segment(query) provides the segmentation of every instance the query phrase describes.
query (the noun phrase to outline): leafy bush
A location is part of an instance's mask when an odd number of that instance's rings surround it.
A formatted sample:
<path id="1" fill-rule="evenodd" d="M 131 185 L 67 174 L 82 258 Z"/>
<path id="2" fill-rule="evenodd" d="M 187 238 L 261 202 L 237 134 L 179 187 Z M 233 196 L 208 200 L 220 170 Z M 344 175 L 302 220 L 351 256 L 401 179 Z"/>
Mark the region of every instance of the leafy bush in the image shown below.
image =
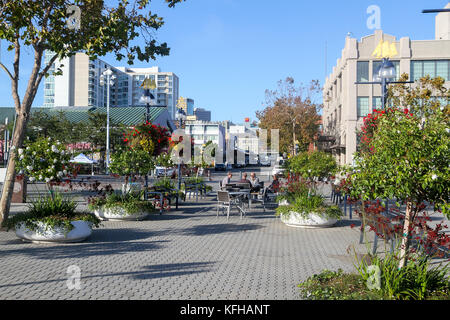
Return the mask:
<path id="1" fill-rule="evenodd" d="M 154 206 L 148 201 L 141 200 L 143 193 L 139 193 L 139 195 L 135 195 L 131 193 L 126 193 L 124 194 L 115 192 L 109 194 L 89 199 L 88 204 L 88 208 L 91 210 L 97 210 L 101 208 L 109 209 L 113 211 L 118 211 L 121 209 L 125 210 L 126 214 L 133 214 L 141 212 L 151 212 L 155 211 Z"/>
<path id="2" fill-rule="evenodd" d="M 402 268 L 398 268 L 398 264 L 399 260 L 396 255 L 389 254 L 382 259 L 376 256 L 372 257 L 371 261 L 371 265 L 377 266 L 381 272 L 381 284 L 379 290 L 383 296 L 390 299 L 403 300 L 411 300 L 438 299 L 446 296 L 449 300 L 450 290 L 450 283 L 447 277 L 449 273 L 448 265 L 431 267 L 429 260 L 426 256 L 421 256 L 409 259 L 407 264 Z M 356 267 L 363 281 L 367 282 L 372 275 L 372 273 L 369 268 L 369 264 L 365 261 L 360 261 Z"/>
<path id="3" fill-rule="evenodd" d="M 172 179 L 168 178 L 161 178 L 154 182 L 153 185 L 155 187 L 162 187 L 166 189 L 174 189 L 175 187 L 175 183 Z"/>
<path id="4" fill-rule="evenodd" d="M 288 216 L 291 211 L 298 213 L 304 217 L 308 217 L 310 213 L 314 213 L 329 218 L 341 219 L 340 218 L 343 214 L 340 208 L 334 205 L 330 206 L 325 204 L 323 196 L 317 195 L 311 195 L 305 194 L 297 194 L 293 202 L 288 205 L 284 206 L 279 206 L 276 210 L 276 215 L 283 215 Z M 289 200 L 284 198 L 282 195 L 276 198 L 280 201 L 280 199 Z M 288 198 L 291 200 L 293 198 Z"/>
<path id="5" fill-rule="evenodd" d="M 27 211 L 25 212 L 14 215 L 5 222 L 8 231 L 23 222 L 27 228 L 33 231 L 38 231 L 40 222 L 45 223 L 45 230 L 60 227 L 68 231 L 72 230 L 75 227 L 69 222 L 77 220 L 82 220 L 90 222 L 96 227 L 99 227 L 100 220 L 92 214 L 85 212 L 77 212 L 77 205 L 73 200 L 65 198 L 60 193 L 56 193 L 51 197 L 39 198 L 30 204 Z"/>
<path id="6" fill-rule="evenodd" d="M 419 261 L 399 270 L 396 262 L 392 263 L 388 260 L 382 263 L 382 278 L 389 279 L 390 290 L 387 290 L 387 280 L 383 280 L 383 286 L 381 290 L 370 290 L 367 286 L 367 280 L 370 276 L 370 272 L 366 272 L 362 274 L 345 273 L 340 269 L 337 271 L 324 270 L 319 274 L 314 275 L 298 285 L 301 298 L 309 300 L 405 300 L 409 299 L 420 300 L 450 300 L 450 288 L 449 281 L 445 278 L 448 268 L 441 269 L 437 268 L 430 269 L 428 264 L 423 261 Z M 393 294 L 389 293 L 393 288 Z"/>
<path id="7" fill-rule="evenodd" d="M 54 142 L 51 138 L 45 138 L 41 137 L 34 142 L 26 141 L 24 149 L 17 149 L 18 157 L 16 169 L 19 174 L 26 174 L 31 182 L 36 181 L 44 181 L 47 183 L 61 181 L 62 178 L 68 174 L 68 166 L 70 158 L 70 154 L 66 150 L 65 146 L 58 141 Z"/>
<path id="8" fill-rule="evenodd" d="M 334 205 L 330 206 L 325 203 L 323 196 L 316 194 L 314 190 L 309 187 L 309 182 L 301 178 L 288 176 L 288 182 L 283 185 L 280 191 L 280 195 L 277 197 L 277 201 L 287 201 L 288 205 L 279 206 L 276 210 L 276 215 L 282 215 L 289 216 L 291 211 L 296 212 L 303 216 L 306 219 L 311 212 L 329 218 L 341 219 L 340 218 L 343 214 L 339 207 Z"/>
<path id="9" fill-rule="evenodd" d="M 357 274 L 344 274 L 341 268 L 337 272 L 328 270 L 324 270 L 319 274 L 314 275 L 298 285 L 300 289 L 300 294 L 303 299 L 312 300 L 380 300 L 384 297 L 377 292 L 370 292 L 366 287 L 364 280 Z"/>
<path id="10" fill-rule="evenodd" d="M 326 153 L 321 151 L 316 151 L 314 152 L 304 152 L 292 158 L 288 161 L 287 167 L 291 172 L 304 178 L 325 178 L 331 175 L 336 171 L 338 167 L 336 161 L 331 154 Z"/>

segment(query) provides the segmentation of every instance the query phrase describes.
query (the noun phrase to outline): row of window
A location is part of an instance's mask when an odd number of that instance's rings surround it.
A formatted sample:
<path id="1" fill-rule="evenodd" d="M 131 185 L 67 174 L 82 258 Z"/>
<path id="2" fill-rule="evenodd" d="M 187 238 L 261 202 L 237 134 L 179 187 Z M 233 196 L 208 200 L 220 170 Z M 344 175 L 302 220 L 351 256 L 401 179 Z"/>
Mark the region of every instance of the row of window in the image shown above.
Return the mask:
<path id="1" fill-rule="evenodd" d="M 381 109 L 382 107 L 382 102 L 381 97 L 376 97 L 375 95 L 372 99 L 372 109 L 370 108 L 369 103 L 369 97 L 358 97 L 357 100 L 357 116 L 360 117 L 364 117 L 368 115 L 373 109 Z M 450 103 L 450 102 L 447 98 L 439 97 L 433 97 L 438 101 L 439 101 L 441 105 L 446 105 Z M 392 106 L 392 103 L 389 103 L 388 106 Z"/>
<path id="2" fill-rule="evenodd" d="M 369 61 L 358 61 L 357 64 L 357 81 L 360 82 L 371 82 L 372 80 L 373 79 L 369 77 Z M 397 81 L 399 78 L 401 74 L 400 73 L 400 66 L 399 61 L 391 61 L 395 67 L 396 69 L 396 74 L 397 76 L 395 80 Z M 373 74 L 381 64 L 381 61 L 374 61 L 372 62 L 372 66 Z"/>
<path id="3" fill-rule="evenodd" d="M 442 77 L 446 81 L 450 81 L 450 60 L 425 60 L 423 61 L 411 61 L 411 79 L 414 81 L 419 79 L 424 76 L 428 75 L 432 78 L 438 77 Z M 371 82 L 369 71 L 369 61 L 357 61 L 357 82 Z M 398 81 L 401 74 L 399 61 L 391 61 L 394 65 L 396 69 L 397 78 L 394 80 Z M 372 61 L 372 69 L 374 73 L 380 65 L 381 61 Z"/>

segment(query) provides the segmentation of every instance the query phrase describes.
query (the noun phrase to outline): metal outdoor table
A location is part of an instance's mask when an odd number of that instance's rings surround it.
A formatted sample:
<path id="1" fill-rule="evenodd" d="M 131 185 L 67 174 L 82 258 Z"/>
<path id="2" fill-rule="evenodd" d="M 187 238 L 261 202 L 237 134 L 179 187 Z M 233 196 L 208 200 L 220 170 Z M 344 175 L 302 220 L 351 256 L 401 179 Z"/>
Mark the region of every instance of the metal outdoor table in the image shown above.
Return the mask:
<path id="1" fill-rule="evenodd" d="M 251 204 L 250 190 L 240 190 L 242 191 L 237 191 L 229 192 L 230 197 L 233 197 L 237 199 L 238 201 L 238 203 L 242 204 L 241 206 L 237 205 L 238 209 L 245 215 L 246 213 L 244 209 L 244 203 L 243 198 L 246 196 L 248 196 L 249 200 L 249 209 Z"/>

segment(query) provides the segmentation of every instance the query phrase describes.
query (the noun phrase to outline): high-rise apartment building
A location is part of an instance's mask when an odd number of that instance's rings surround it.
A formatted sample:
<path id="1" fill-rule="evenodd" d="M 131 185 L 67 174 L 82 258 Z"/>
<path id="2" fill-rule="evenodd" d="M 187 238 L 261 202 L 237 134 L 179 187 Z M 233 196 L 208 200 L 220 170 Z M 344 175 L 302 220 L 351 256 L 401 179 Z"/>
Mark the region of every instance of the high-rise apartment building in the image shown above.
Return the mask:
<path id="1" fill-rule="evenodd" d="M 374 54 L 380 44 L 389 43 L 390 49 L 394 54 L 390 59 L 394 64 L 397 70 L 397 77 L 404 73 L 408 74 L 411 80 L 417 80 L 426 75 L 433 77 L 440 76 L 446 80 L 446 86 L 450 88 L 450 13 L 439 13 L 436 18 L 436 40 L 411 40 L 408 36 L 399 39 L 380 30 L 376 30 L 374 34 L 362 38 L 359 42 L 355 39 L 348 36 L 345 41 L 345 47 L 342 52 L 342 56 L 338 61 L 330 76 L 326 78 L 323 90 L 323 139 L 328 141 L 327 150 L 332 152 L 340 164 L 352 163 L 354 153 L 357 149 L 357 130 L 362 126 L 364 117 L 374 109 L 381 109 L 381 84 L 364 84 L 364 82 L 372 82 L 374 72 L 382 60 Z M 443 104 L 449 101 L 442 101 Z M 446 7 L 450 8 L 450 4 Z"/>
<path id="2" fill-rule="evenodd" d="M 56 62 L 50 71 L 50 76 L 44 81 L 44 107 L 55 107 L 80 106 L 103 107 L 107 105 L 107 86 L 100 86 L 100 75 L 110 67 L 116 77 L 114 85 L 110 87 L 110 106 L 118 106 L 122 107 L 144 105 L 140 100 L 145 91 L 140 87 L 145 78 L 149 78 L 155 81 L 156 88 L 151 91 L 155 98 L 155 105 L 167 107 L 170 115 L 174 118 L 179 92 L 179 79 L 173 72 L 161 72 L 160 67 L 142 68 L 115 67 L 99 59 L 90 59 L 85 53 L 78 53 L 73 56 Z M 51 75 L 59 66 L 64 73 L 58 76 Z M 49 61 L 53 53 L 46 51 L 45 62 Z"/>

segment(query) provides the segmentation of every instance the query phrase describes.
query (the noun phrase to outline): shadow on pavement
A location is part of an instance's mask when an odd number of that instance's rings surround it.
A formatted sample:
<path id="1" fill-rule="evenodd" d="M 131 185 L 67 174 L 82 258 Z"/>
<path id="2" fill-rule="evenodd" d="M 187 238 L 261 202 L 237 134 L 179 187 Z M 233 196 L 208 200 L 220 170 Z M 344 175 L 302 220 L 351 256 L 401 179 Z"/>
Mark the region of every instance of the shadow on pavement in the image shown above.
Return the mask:
<path id="1" fill-rule="evenodd" d="M 159 233 L 130 229 L 95 229 L 90 238 L 81 243 L 53 244 L 42 244 L 26 243 L 19 240 L 4 242 L 1 244 L 20 245 L 20 247 L 15 249 L 5 249 L 5 246 L 1 251 L 2 256 L 11 255 L 27 255 L 34 258 L 41 259 L 48 259 L 87 258 L 93 256 L 102 256 L 124 254 L 131 252 L 145 252 L 164 248 L 163 244 L 168 240 L 160 241 L 143 241 L 159 234 Z"/>
<path id="2" fill-rule="evenodd" d="M 222 223 L 224 224 L 219 224 L 199 225 L 185 229 L 180 230 L 180 234 L 189 236 L 193 235 L 197 236 L 206 235 L 226 233 L 247 231 L 256 230 L 264 227 L 256 224 L 242 224 L 226 223 Z M 226 219 L 225 217 L 222 218 Z"/>
<path id="3" fill-rule="evenodd" d="M 167 264 L 151 265 L 143 267 L 143 270 L 136 271 L 107 273 L 90 275 L 82 274 L 82 280 L 99 278 L 118 277 L 128 276 L 133 279 L 141 280 L 153 279 L 176 276 L 187 275 L 204 272 L 210 272 L 215 262 L 192 262 L 188 263 L 179 263 Z M 61 279 L 51 279 L 38 281 L 7 284 L 4 285 L 0 284 L 0 288 L 29 285 L 33 285 L 45 283 L 67 281 L 66 277 Z"/>

